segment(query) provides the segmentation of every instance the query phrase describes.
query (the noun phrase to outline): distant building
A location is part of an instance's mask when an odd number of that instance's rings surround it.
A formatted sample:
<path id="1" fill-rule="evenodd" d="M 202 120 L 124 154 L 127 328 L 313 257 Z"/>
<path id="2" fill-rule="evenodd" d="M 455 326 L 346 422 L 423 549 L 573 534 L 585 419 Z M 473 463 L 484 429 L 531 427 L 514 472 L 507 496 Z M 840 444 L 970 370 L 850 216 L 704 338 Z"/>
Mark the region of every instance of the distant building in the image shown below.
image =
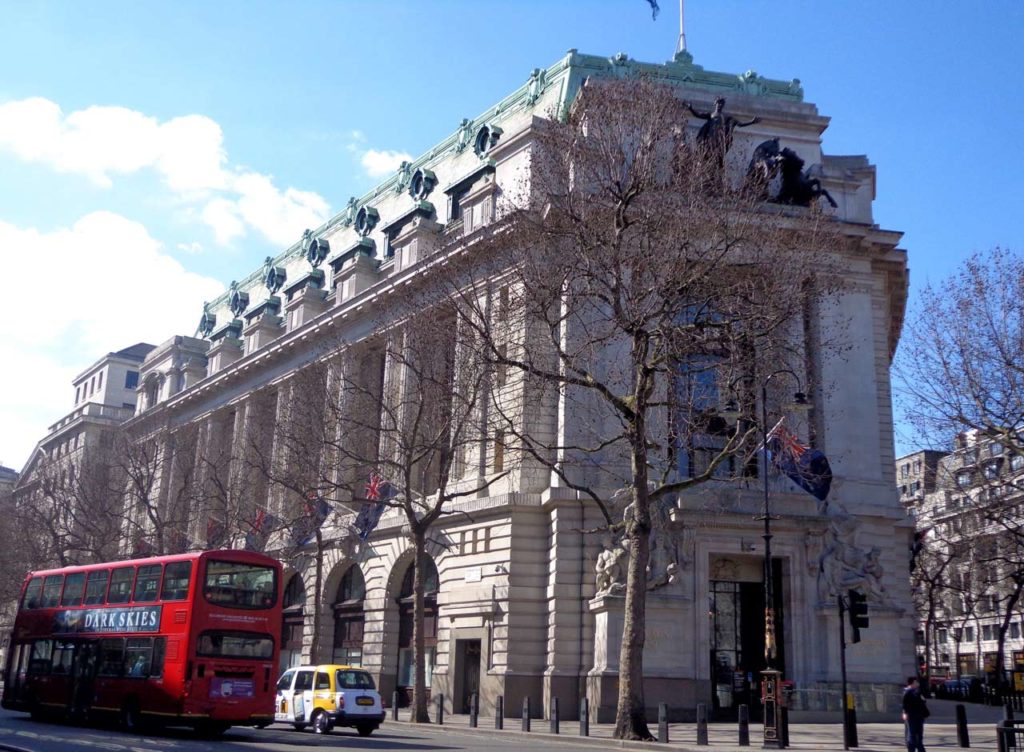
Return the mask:
<path id="1" fill-rule="evenodd" d="M 1024 455 L 1012 451 L 999 440 L 972 431 L 955 436 L 953 452 L 927 450 L 907 455 L 896 460 L 896 480 L 904 505 L 916 520 L 915 554 L 927 570 L 917 588 L 918 625 L 917 642 L 920 663 L 928 666 L 931 674 L 995 680 L 997 672 L 1024 671 L 1024 599 L 1015 594 L 1015 581 L 1024 575 Z M 938 607 L 929 619 L 927 593 L 929 580 L 936 583 Z M 1007 623 L 1001 668 L 999 664 L 999 629 Z"/>

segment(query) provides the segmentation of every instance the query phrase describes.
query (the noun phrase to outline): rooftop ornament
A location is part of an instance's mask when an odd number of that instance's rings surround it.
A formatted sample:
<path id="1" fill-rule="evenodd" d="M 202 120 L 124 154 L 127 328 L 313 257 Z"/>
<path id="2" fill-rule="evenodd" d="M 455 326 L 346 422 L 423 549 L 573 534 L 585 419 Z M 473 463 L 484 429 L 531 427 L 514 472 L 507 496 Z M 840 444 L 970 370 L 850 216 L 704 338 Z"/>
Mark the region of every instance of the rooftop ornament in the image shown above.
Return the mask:
<path id="1" fill-rule="evenodd" d="M 410 182 L 409 189 L 409 193 L 414 200 L 421 201 L 425 201 L 436 186 L 438 182 L 437 178 L 434 172 L 428 169 L 420 168 L 415 171 Z"/>
<path id="2" fill-rule="evenodd" d="M 272 258 L 268 256 L 265 261 L 264 283 L 271 295 L 277 294 L 281 289 L 287 278 L 287 271 L 282 267 L 277 267 L 273 265 Z"/>
<path id="3" fill-rule="evenodd" d="M 249 303 L 249 294 L 239 290 L 237 281 L 232 281 L 229 296 L 229 308 L 236 317 L 240 316 L 248 307 Z"/>
<path id="4" fill-rule="evenodd" d="M 314 237 L 311 230 L 307 229 L 303 232 L 302 245 L 303 254 L 306 259 L 314 269 L 318 268 L 330 252 L 330 247 L 329 242 L 325 239 Z"/>
<path id="5" fill-rule="evenodd" d="M 485 124 L 478 129 L 474 142 L 474 151 L 478 156 L 483 157 L 492 148 L 496 145 L 503 132 L 501 128 L 495 125 Z"/>
<path id="6" fill-rule="evenodd" d="M 380 219 L 379 213 L 375 208 L 364 206 L 358 211 L 355 221 L 355 230 L 360 237 L 366 238 L 378 224 Z"/>
<path id="7" fill-rule="evenodd" d="M 216 325 L 216 315 L 210 312 L 208 302 L 204 302 L 203 307 L 203 312 L 196 331 L 203 337 L 208 338 L 213 331 Z"/>

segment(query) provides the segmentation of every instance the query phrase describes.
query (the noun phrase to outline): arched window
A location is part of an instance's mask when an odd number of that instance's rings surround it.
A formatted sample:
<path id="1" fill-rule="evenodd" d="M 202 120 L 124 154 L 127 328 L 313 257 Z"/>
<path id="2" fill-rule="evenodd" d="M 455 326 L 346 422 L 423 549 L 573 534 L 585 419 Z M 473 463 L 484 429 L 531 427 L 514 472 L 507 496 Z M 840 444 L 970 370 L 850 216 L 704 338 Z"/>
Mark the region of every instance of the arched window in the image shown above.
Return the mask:
<path id="1" fill-rule="evenodd" d="M 363 608 L 365 596 L 365 582 L 360 568 L 354 564 L 346 572 L 339 585 L 333 606 L 335 621 L 332 662 L 337 664 L 362 666 L 363 635 L 365 618 Z"/>
<path id="2" fill-rule="evenodd" d="M 282 671 L 292 666 L 301 665 L 301 660 L 304 626 L 304 607 L 306 599 L 306 593 L 303 581 L 299 574 L 295 574 L 290 578 L 284 592 L 283 605 L 283 614 L 280 659 L 280 667 Z"/>
<path id="3" fill-rule="evenodd" d="M 403 578 L 402 585 L 398 598 L 400 619 L 399 624 L 399 647 L 397 684 L 400 690 L 411 692 L 414 674 L 413 653 L 414 649 L 413 636 L 413 587 L 415 571 L 414 563 L 410 562 Z M 431 686 L 432 672 L 435 662 L 437 639 L 437 595 L 439 588 L 439 575 L 435 564 L 429 556 L 424 556 L 424 617 L 423 624 L 425 653 L 426 687 Z"/>

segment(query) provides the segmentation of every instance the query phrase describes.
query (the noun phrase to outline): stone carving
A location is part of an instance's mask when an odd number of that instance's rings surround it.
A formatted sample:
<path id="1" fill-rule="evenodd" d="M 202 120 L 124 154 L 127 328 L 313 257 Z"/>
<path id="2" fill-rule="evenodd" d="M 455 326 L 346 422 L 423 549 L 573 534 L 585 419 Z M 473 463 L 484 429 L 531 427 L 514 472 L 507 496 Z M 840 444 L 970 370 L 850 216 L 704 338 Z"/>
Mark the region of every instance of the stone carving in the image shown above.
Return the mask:
<path id="1" fill-rule="evenodd" d="M 272 296 L 280 291 L 284 284 L 287 278 L 286 270 L 282 267 L 274 267 L 272 257 L 268 256 L 265 261 L 264 284 Z"/>
<path id="2" fill-rule="evenodd" d="M 646 571 L 648 591 L 675 584 L 680 581 L 679 572 L 687 561 L 685 555 L 681 557 L 679 552 L 682 547 L 684 525 L 678 514 L 674 499 L 666 498 L 651 504 L 651 532 L 649 538 L 649 557 Z M 633 515 L 634 503 L 630 503 L 623 511 L 623 520 L 628 524 Z M 629 552 L 628 541 L 624 540 L 620 544 L 628 556 Z M 618 492 L 612 499 L 621 498 L 622 492 Z M 628 493 L 627 489 L 622 490 Z"/>
<path id="3" fill-rule="evenodd" d="M 820 601 L 825 601 L 850 589 L 861 591 L 871 600 L 884 605 L 891 604 L 883 583 L 884 570 L 880 562 L 880 548 L 863 549 L 856 545 L 856 536 L 859 522 L 844 510 L 838 509 L 829 514 L 830 523 L 823 552 L 819 560 L 818 588 Z"/>
<path id="4" fill-rule="evenodd" d="M 396 193 L 402 193 L 410 183 L 412 176 L 411 163 L 407 161 L 402 161 L 397 172 L 397 177 L 394 189 Z"/>
<path id="5" fill-rule="evenodd" d="M 767 81 L 753 70 L 749 70 L 738 77 L 740 90 L 748 94 L 757 95 L 764 95 L 767 91 Z"/>
<path id="6" fill-rule="evenodd" d="M 803 170 L 805 161 L 789 148 L 780 148 L 778 137 L 763 142 L 756 147 L 748 166 L 747 177 L 748 184 L 759 193 L 762 199 L 790 205 L 809 206 L 813 200 L 823 196 L 834 209 L 837 205 L 827 190 L 822 188 L 819 180 Z M 777 196 L 772 199 L 769 194 L 769 186 L 773 178 L 781 172 L 781 183 Z"/>
<path id="7" fill-rule="evenodd" d="M 358 211 L 355 222 L 355 231 L 363 238 L 367 237 L 373 230 L 379 222 L 379 213 L 375 208 L 364 206 Z"/>
<path id="8" fill-rule="evenodd" d="M 472 142 L 473 136 L 473 122 L 467 118 L 463 118 L 458 128 L 455 147 L 456 152 L 460 153 L 465 150 L 468 145 Z"/>
<path id="9" fill-rule="evenodd" d="M 249 301 L 249 293 L 238 290 L 238 283 L 233 280 L 230 287 L 229 300 L 229 308 L 236 317 L 241 315 L 248 307 Z"/>
<path id="10" fill-rule="evenodd" d="M 815 531 L 806 532 L 804 541 L 808 573 L 813 575 L 818 573 L 820 569 L 821 556 L 824 548 L 824 541 L 822 533 Z"/>
<path id="11" fill-rule="evenodd" d="M 725 97 L 717 97 L 713 109 L 710 113 L 701 113 L 694 109 L 690 103 L 684 103 L 688 110 L 696 117 L 705 121 L 699 131 L 696 139 L 698 147 L 720 167 L 724 167 L 725 157 L 732 144 L 734 129 L 746 127 L 760 122 L 760 118 L 756 117 L 746 122 L 740 122 L 735 118 L 724 113 Z"/>
<path id="12" fill-rule="evenodd" d="M 739 569 L 737 563 L 730 559 L 716 559 L 713 563 L 710 569 L 710 579 L 717 581 L 736 581 L 739 576 Z"/>
<path id="13" fill-rule="evenodd" d="M 503 130 L 499 126 L 485 124 L 478 129 L 474 143 L 474 150 L 477 155 L 483 158 L 489 150 L 496 145 L 502 134 Z"/>
<path id="14" fill-rule="evenodd" d="M 413 199 L 420 201 L 426 200 L 438 182 L 435 174 L 432 170 L 421 168 L 416 170 L 411 179 L 409 188 L 409 192 Z"/>
<path id="15" fill-rule="evenodd" d="M 603 550 L 598 556 L 596 563 L 596 597 L 619 593 L 625 588 L 624 575 L 620 561 L 626 557 L 626 550 L 615 543 L 613 538 L 609 535 L 604 537 L 602 541 Z"/>
<path id="16" fill-rule="evenodd" d="M 358 200 L 354 197 L 350 197 L 343 212 L 340 224 L 343 226 L 351 226 L 354 222 L 356 218 L 358 210 Z"/>
<path id="17" fill-rule="evenodd" d="M 531 106 L 535 104 L 542 94 L 546 81 L 546 70 L 539 68 L 535 68 L 531 73 L 528 83 L 526 100 L 527 105 Z"/>

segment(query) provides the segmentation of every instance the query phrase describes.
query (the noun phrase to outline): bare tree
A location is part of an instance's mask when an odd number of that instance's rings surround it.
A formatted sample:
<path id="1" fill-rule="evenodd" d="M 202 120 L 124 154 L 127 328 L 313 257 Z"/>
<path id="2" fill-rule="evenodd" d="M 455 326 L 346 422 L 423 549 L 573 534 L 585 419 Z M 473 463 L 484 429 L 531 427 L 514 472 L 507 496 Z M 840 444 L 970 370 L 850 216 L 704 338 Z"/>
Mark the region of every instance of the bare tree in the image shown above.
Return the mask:
<path id="1" fill-rule="evenodd" d="M 535 123 L 528 173 L 521 187 L 507 192 L 499 221 L 471 245 L 460 267 L 449 259 L 451 296 L 462 320 L 473 329 L 484 360 L 517 380 L 525 396 L 516 401 L 492 400 L 508 443 L 598 505 L 629 551 L 615 737 L 651 739 L 645 720 L 642 662 L 653 504 L 672 503 L 679 494 L 700 484 L 757 474 L 755 443 L 759 387 L 779 368 L 797 373 L 805 386 L 814 380 L 803 346 L 802 320 L 834 287 L 825 252 L 837 248 L 835 236 L 814 209 L 783 209 L 762 203 L 760 190 L 734 183 L 715 157 L 687 142 L 685 105 L 669 87 L 634 81 L 588 84 L 565 118 Z M 718 414 L 728 399 L 737 401 L 742 417 L 733 429 Z M 609 497 L 622 488 L 629 503 L 624 514 L 611 509 Z M 547 419 L 559 413 L 569 418 L 561 432 Z M 779 394 L 770 392 L 773 410 Z"/>

